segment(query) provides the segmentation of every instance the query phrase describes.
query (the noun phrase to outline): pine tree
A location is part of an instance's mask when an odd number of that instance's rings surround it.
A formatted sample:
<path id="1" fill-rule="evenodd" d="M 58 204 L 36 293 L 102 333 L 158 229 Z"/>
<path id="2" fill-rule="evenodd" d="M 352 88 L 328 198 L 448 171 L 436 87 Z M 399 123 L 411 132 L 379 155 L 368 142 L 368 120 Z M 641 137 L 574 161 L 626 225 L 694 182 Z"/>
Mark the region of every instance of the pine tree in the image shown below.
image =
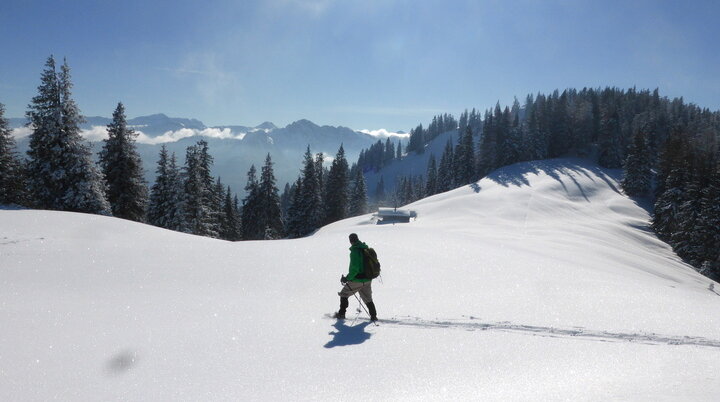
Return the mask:
<path id="1" fill-rule="evenodd" d="M 302 186 L 302 178 L 300 175 L 294 185 L 294 191 L 292 195 L 292 200 L 288 209 L 286 231 L 288 236 L 292 238 L 301 237 L 305 235 L 305 227 L 302 214 L 303 204 L 302 193 L 303 195 Z"/>
<path id="2" fill-rule="evenodd" d="M 243 228 L 242 219 L 242 209 L 237 194 L 233 195 L 233 201 L 232 205 L 233 213 L 236 218 L 235 224 L 233 228 L 234 240 L 242 240 L 242 226 Z"/>
<path id="3" fill-rule="evenodd" d="M 415 177 L 413 185 L 413 201 L 416 201 L 421 199 L 425 197 L 425 180 L 423 176 L 419 175 Z"/>
<path id="4" fill-rule="evenodd" d="M 498 155 L 498 162 L 499 166 L 504 166 L 516 163 L 521 160 L 522 148 L 522 134 L 520 122 L 520 106 L 518 101 L 516 98 L 507 118 L 509 123 L 507 130 L 507 135 Z"/>
<path id="5" fill-rule="evenodd" d="M 175 154 L 169 155 L 166 146 L 162 145 L 156 171 L 156 180 L 152 187 L 148 207 L 147 218 L 149 223 L 155 226 L 177 231 L 186 231 L 184 224 L 184 189 L 179 169 L 177 165 Z"/>
<path id="6" fill-rule="evenodd" d="M 385 143 L 384 164 L 386 166 L 396 157 L 395 152 L 395 147 L 393 143 L 390 139 L 391 138 L 387 138 Z"/>
<path id="7" fill-rule="evenodd" d="M 629 149 L 624 165 L 625 174 L 621 185 L 625 193 L 630 196 L 642 196 L 647 194 L 650 189 L 652 178 L 652 168 L 650 159 L 649 146 L 645 135 L 642 131 L 638 131 L 634 137 L 633 143 Z"/>
<path id="8" fill-rule="evenodd" d="M 492 171 L 497 168 L 496 159 L 497 159 L 498 129 L 495 123 L 503 118 L 499 110 L 499 105 L 497 105 L 495 115 L 487 113 L 484 121 L 483 134 L 480 140 L 478 163 L 478 173 L 480 177 L 483 177 Z"/>
<path id="9" fill-rule="evenodd" d="M 424 192 L 424 196 L 430 196 L 437 193 L 438 182 L 437 171 L 435 156 L 431 155 L 428 163 L 427 174 L 427 180 L 425 184 Z"/>
<path id="10" fill-rule="evenodd" d="M 301 197 L 303 201 L 300 212 L 300 216 L 304 226 L 301 236 L 307 235 L 315 230 L 320 226 L 322 210 L 321 209 L 321 194 L 317 174 L 317 169 L 308 145 L 304 160 L 304 166 L 302 174 L 302 192 Z"/>
<path id="11" fill-rule="evenodd" d="M 569 120 L 568 105 L 568 96 L 567 91 L 563 91 L 562 95 L 558 96 L 556 90 L 551 99 L 552 110 L 549 130 L 550 135 L 549 140 L 549 157 L 556 157 L 562 156 L 568 152 L 572 144 L 571 132 Z M 620 161 L 618 160 L 616 167 L 620 167 Z"/>
<path id="12" fill-rule="evenodd" d="M 25 192 L 26 185 L 24 177 L 24 172 L 23 163 L 17 154 L 15 141 L 9 128 L 9 124 L 4 115 L 5 111 L 5 106 L 0 103 L 0 204 L 11 204 L 24 205 L 28 203 Z"/>
<path id="13" fill-rule="evenodd" d="M 293 195 L 295 190 L 294 185 L 292 186 L 288 183 L 286 183 L 282 193 L 281 192 L 280 200 L 283 219 L 284 222 L 287 222 L 288 215 L 288 211 L 291 204 Z"/>
<path id="14" fill-rule="evenodd" d="M 209 154 L 207 142 L 201 139 L 196 145 L 188 147 L 186 151 L 186 160 L 184 169 L 185 205 L 185 215 L 186 229 L 193 234 L 210 237 L 218 237 L 218 221 L 216 213 L 217 209 L 214 194 L 214 181 L 210 173 L 213 159 Z"/>
<path id="15" fill-rule="evenodd" d="M 702 178 L 698 176 L 697 171 L 693 171 L 690 175 L 688 182 L 686 183 L 682 201 L 680 201 L 673 218 L 674 224 L 674 229 L 670 235 L 669 241 L 676 253 L 692 265 L 698 267 L 704 262 L 703 241 L 701 237 L 701 233 L 696 230 L 701 220 L 701 215 L 702 207 L 701 202 Z"/>
<path id="16" fill-rule="evenodd" d="M 226 193 L 225 186 L 222 182 L 220 177 L 218 177 L 213 187 L 211 192 L 213 203 L 213 213 L 215 221 L 214 223 L 218 238 L 223 238 L 222 233 L 224 221 L 228 219 L 225 206 L 226 202 Z"/>
<path id="17" fill-rule="evenodd" d="M 221 221 L 220 238 L 229 241 L 236 241 L 241 240 L 241 231 L 240 212 L 237 205 L 237 196 L 233 200 L 230 187 L 228 186 L 224 196 L 223 207 L 223 218 Z"/>
<path id="18" fill-rule="evenodd" d="M 348 213 L 349 216 L 357 216 L 367 213 L 368 204 L 365 180 L 362 171 L 358 169 L 354 178 L 351 191 Z"/>
<path id="19" fill-rule="evenodd" d="M 328 173 L 327 182 L 324 194 L 324 205 L 325 209 L 324 220 L 326 224 L 340 220 L 346 217 L 348 202 L 348 187 L 349 182 L 348 177 L 349 170 L 343 146 L 341 145 Z"/>
<path id="20" fill-rule="evenodd" d="M 476 164 L 475 159 L 475 150 L 472 129 L 468 126 L 465 132 L 460 138 L 454 152 L 454 182 L 458 185 L 465 185 L 470 183 L 476 179 L 475 168 Z"/>
<path id="21" fill-rule="evenodd" d="M 674 232 L 678 229 L 678 225 L 677 216 L 680 206 L 688 200 L 686 192 L 686 188 L 689 175 L 688 167 L 685 163 L 680 163 L 672 169 L 664 184 L 665 190 L 656 200 L 654 205 L 653 228 L 661 239 L 669 240 Z"/>
<path id="22" fill-rule="evenodd" d="M 600 154 L 598 162 L 601 166 L 608 168 L 620 168 L 622 164 L 621 133 L 620 117 L 617 109 L 614 105 L 610 105 L 609 109 L 605 110 L 601 121 L 599 137 L 600 145 Z"/>
<path id="23" fill-rule="evenodd" d="M 142 162 L 136 148 L 135 141 L 136 133 L 127 127 L 124 107 L 122 103 L 118 103 L 117 107 L 113 114 L 113 122 L 107 126 L 109 138 L 104 141 L 104 146 L 99 156 L 101 168 L 107 183 L 107 197 L 112 209 L 113 215 L 120 218 L 141 222 L 145 220 L 145 216 L 148 199 L 147 185 L 143 177 Z"/>
<path id="24" fill-rule="evenodd" d="M 273 170 L 273 163 L 270 154 L 268 153 L 263 168 L 262 166 L 260 181 L 258 187 L 259 200 L 258 201 L 260 221 L 259 225 L 263 230 L 263 238 L 266 240 L 281 238 L 284 234 L 284 225 L 282 219 L 282 213 L 280 203 L 279 191 L 276 185 L 276 181 Z"/>
<path id="25" fill-rule="evenodd" d="M 242 238 L 245 240 L 258 240 L 264 238 L 264 227 L 262 221 L 259 201 L 260 197 L 260 190 L 256 175 L 256 168 L 252 164 L 247 174 L 247 180 L 245 188 L 245 197 L 242 202 Z"/>
<path id="26" fill-rule="evenodd" d="M 424 148 L 425 140 L 424 136 L 425 134 L 422 125 L 417 125 L 419 126 L 411 130 L 409 141 L 406 147 L 406 152 L 408 153 L 413 152 L 420 153 L 424 152 Z"/>
<path id="27" fill-rule="evenodd" d="M 386 195 L 384 177 L 381 175 L 379 180 L 376 186 L 375 195 L 375 199 L 379 205 L 386 201 Z"/>
<path id="28" fill-rule="evenodd" d="M 533 105 L 529 99 L 525 109 L 528 109 L 528 118 L 525 127 L 525 144 L 525 153 L 528 160 L 539 160 L 546 159 L 548 155 L 548 140 L 543 130 L 541 130 L 539 118 L 539 114 L 544 104 L 544 97 L 538 95 L 538 97 Z"/>
<path id="29" fill-rule="evenodd" d="M 687 188 L 691 178 L 690 153 L 690 145 L 687 137 L 682 128 L 676 127 L 664 145 L 659 164 L 660 170 L 658 177 L 661 181 L 658 186 L 653 218 L 652 227 L 660 238 L 670 242 L 672 234 L 679 229 L 678 210 L 682 204 L 688 201 Z"/>
<path id="30" fill-rule="evenodd" d="M 458 132 L 464 132 L 467 127 L 468 127 L 469 123 L 469 114 L 467 109 L 466 109 L 461 113 L 459 121 Z"/>
<path id="31" fill-rule="evenodd" d="M 720 158 L 716 163 L 716 168 L 709 180 L 708 186 L 702 190 L 702 197 L 700 203 L 700 216 L 697 223 L 696 229 L 701 245 L 702 254 L 699 258 L 703 260 L 700 266 L 702 273 L 707 276 L 716 280 L 720 280 L 720 242 Z"/>
<path id="32" fill-rule="evenodd" d="M 33 129 L 30 139 L 28 154 L 30 158 L 28 165 L 29 186 L 38 207 L 50 209 L 101 214 L 110 214 L 110 206 L 105 196 L 105 183 L 100 173 L 94 164 L 90 150 L 83 142 L 80 132 L 79 125 L 83 120 L 71 94 L 70 70 L 66 62 L 62 65 L 60 73 L 56 71 L 55 60 L 51 55 L 46 63 L 38 90 L 38 95 L 33 98 L 26 115 Z"/>
<path id="33" fill-rule="evenodd" d="M 448 139 L 438 167 L 436 190 L 437 193 L 445 192 L 453 188 L 454 188 L 454 173 L 453 169 L 454 163 L 454 154 L 451 140 Z"/>

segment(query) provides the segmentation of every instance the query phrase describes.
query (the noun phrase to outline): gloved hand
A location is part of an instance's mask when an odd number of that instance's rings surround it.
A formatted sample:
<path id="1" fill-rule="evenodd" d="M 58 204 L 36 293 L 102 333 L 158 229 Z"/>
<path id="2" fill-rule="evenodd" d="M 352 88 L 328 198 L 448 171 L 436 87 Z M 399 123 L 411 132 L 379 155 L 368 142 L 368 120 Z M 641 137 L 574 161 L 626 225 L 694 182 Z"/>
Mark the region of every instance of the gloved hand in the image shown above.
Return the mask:
<path id="1" fill-rule="evenodd" d="M 341 279 L 340 280 L 341 284 L 343 284 L 343 285 L 347 283 L 347 279 L 345 275 L 341 275 Z"/>

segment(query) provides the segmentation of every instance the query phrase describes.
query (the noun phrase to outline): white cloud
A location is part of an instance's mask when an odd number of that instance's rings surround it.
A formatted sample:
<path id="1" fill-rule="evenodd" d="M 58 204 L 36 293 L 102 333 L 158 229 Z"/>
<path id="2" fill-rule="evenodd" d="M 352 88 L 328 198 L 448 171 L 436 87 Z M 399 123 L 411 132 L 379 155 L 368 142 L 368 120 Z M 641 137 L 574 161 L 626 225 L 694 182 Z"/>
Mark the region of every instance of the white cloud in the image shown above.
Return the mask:
<path id="1" fill-rule="evenodd" d="M 93 142 L 97 142 L 109 138 L 107 130 L 107 126 L 93 126 L 88 130 L 81 130 L 81 134 L 85 139 Z"/>
<path id="2" fill-rule="evenodd" d="M 372 130 L 364 129 L 362 130 L 358 130 L 359 132 L 373 136 L 379 138 L 397 137 L 403 139 L 409 138 L 410 134 L 404 133 L 392 132 L 385 129 Z"/>
<path id="3" fill-rule="evenodd" d="M 33 129 L 29 127 L 25 126 L 17 128 L 11 130 L 11 135 L 16 139 L 20 139 L 28 136 L 33 133 Z"/>
<path id="4" fill-rule="evenodd" d="M 233 133 L 230 128 L 206 128 L 202 130 L 185 128 L 175 131 L 168 131 L 157 137 L 152 137 L 139 130 L 134 130 L 138 134 L 135 141 L 138 143 L 153 145 L 172 142 L 176 142 L 185 138 L 194 137 L 204 137 L 224 139 L 233 139 L 242 140 L 247 133 Z M 92 126 L 91 129 L 82 130 L 80 134 L 85 139 L 92 142 L 98 142 L 108 138 L 107 126 Z M 20 139 L 31 135 L 33 131 L 31 127 L 20 127 L 12 130 L 12 134 L 15 139 Z"/>
<path id="5" fill-rule="evenodd" d="M 217 128 L 206 128 L 202 130 L 186 128 L 174 131 L 168 131 L 157 137 L 151 137 L 140 131 L 135 131 L 139 134 L 136 140 L 138 143 L 151 144 L 159 144 L 171 142 L 176 142 L 182 139 L 192 137 L 199 136 L 212 138 L 229 139 L 236 139 L 240 140 L 244 137 L 246 133 L 234 133 L 228 128 L 221 129 Z"/>

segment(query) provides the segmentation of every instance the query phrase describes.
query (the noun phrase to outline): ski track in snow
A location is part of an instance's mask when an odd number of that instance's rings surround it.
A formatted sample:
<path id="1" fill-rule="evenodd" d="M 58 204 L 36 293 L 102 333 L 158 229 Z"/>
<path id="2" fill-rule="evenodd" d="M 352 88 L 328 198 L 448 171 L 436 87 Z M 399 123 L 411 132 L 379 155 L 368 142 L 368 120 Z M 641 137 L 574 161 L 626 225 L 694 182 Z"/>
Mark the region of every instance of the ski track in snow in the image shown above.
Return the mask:
<path id="1" fill-rule="evenodd" d="M 428 320 L 418 317 L 406 316 L 388 319 L 380 319 L 380 323 L 393 326 L 413 327 L 423 329 L 449 328 L 454 329 L 464 329 L 470 331 L 484 331 L 489 330 L 529 334 L 536 336 L 562 338 L 569 337 L 604 342 L 629 342 L 653 345 L 679 345 L 700 346 L 716 348 L 720 348 L 720 340 L 709 339 L 701 337 L 687 336 L 670 336 L 653 333 L 627 333 L 596 330 L 589 330 L 581 327 L 565 328 L 548 327 L 517 324 L 509 322 L 502 322 L 490 323 L 478 322 L 476 317 L 470 316 L 464 320 L 452 319 L 444 319 Z"/>

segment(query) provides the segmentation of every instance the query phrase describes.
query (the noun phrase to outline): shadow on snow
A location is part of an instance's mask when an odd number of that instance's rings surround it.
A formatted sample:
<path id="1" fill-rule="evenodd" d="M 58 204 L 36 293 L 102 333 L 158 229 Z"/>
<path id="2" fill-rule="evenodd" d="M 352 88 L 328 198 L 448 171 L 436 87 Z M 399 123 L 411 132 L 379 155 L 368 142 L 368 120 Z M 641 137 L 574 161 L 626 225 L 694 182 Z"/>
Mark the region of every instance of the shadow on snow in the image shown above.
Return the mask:
<path id="1" fill-rule="evenodd" d="M 573 174 L 583 175 L 595 182 L 595 177 L 600 178 L 614 191 L 620 194 L 620 190 L 614 184 L 620 180 L 622 172 L 618 169 L 603 169 L 584 160 L 562 160 L 550 159 L 516 164 L 499 169 L 489 174 L 486 178 L 505 187 L 514 186 L 529 186 L 530 184 L 527 178 L 527 174 L 535 174 L 544 173 L 560 183 L 564 190 L 569 194 L 570 192 L 565 182 L 563 182 L 561 175 L 570 179 L 586 201 L 589 201 L 586 190 L 573 176 Z"/>
<path id="2" fill-rule="evenodd" d="M 341 346 L 359 345 L 371 338 L 372 333 L 365 332 L 365 328 L 371 323 L 367 321 L 353 326 L 348 326 L 344 320 L 338 320 L 333 326 L 336 330 L 329 333 L 334 338 L 324 345 L 325 348 L 331 348 Z"/>

